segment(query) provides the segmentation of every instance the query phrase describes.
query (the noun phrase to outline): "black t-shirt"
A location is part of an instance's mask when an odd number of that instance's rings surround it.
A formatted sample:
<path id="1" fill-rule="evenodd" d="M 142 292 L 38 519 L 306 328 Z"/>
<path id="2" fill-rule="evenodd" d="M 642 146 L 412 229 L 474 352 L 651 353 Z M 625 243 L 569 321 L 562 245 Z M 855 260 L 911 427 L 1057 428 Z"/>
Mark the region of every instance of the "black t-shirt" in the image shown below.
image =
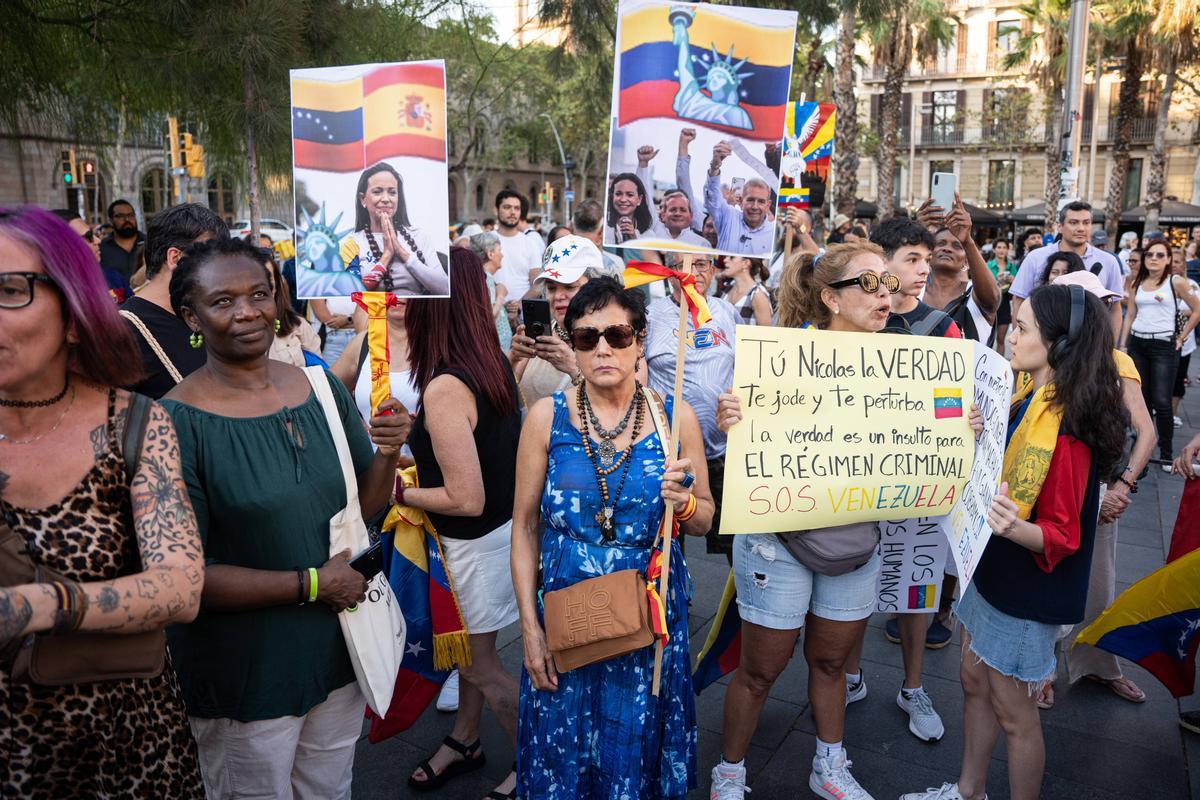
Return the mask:
<path id="1" fill-rule="evenodd" d="M 137 316 L 156 340 L 166 356 L 173 364 L 182 377 L 186 377 L 206 362 L 206 348 L 192 348 L 189 339 L 191 331 L 183 321 L 174 314 L 136 295 L 121 306 L 121 310 L 131 312 Z M 145 338 L 129 320 L 125 320 L 141 351 L 145 377 L 140 383 L 126 388 L 159 400 L 175 386 L 176 382 Z"/>
<path id="2" fill-rule="evenodd" d="M 931 306 L 918 299 L 918 304 L 913 310 L 903 313 L 893 312 L 889 317 L 887 324 L 888 328 L 912 329 L 919 322 L 936 310 Z M 952 338 L 961 338 L 961 333 L 955 323 L 947 314 L 941 319 L 927 335 L 936 336 L 948 336 Z"/>
<path id="3" fill-rule="evenodd" d="M 485 494 L 484 508 L 479 517 L 450 516 L 428 512 L 439 534 L 452 539 L 476 539 L 482 537 L 511 519 L 515 487 L 516 458 L 520 432 L 520 416 L 517 408 L 505 416 L 476 390 L 465 373 L 453 368 L 441 370 L 436 374 L 450 373 L 464 382 L 476 396 L 477 420 L 473 436 L 481 468 Z M 418 472 L 420 486 L 424 488 L 444 487 L 445 483 L 426 426 L 427 407 L 423 402 L 420 411 L 413 423 L 408 440 Z M 509 378 L 512 390 L 516 394 L 516 384 L 509 369 Z"/>
<path id="4" fill-rule="evenodd" d="M 128 251 L 119 245 L 111 235 L 103 239 L 99 245 L 101 266 L 106 269 L 111 269 L 127 279 L 131 277 L 135 269 L 135 255 L 138 245 L 145 245 L 145 235 L 137 231 L 134 246 Z"/>

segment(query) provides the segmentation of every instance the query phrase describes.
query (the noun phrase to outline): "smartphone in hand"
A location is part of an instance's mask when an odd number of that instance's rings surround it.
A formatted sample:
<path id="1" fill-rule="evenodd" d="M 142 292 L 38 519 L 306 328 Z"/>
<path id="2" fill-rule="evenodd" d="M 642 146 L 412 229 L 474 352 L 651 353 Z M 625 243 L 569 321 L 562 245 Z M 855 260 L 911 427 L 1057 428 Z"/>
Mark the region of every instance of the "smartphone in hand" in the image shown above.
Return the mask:
<path id="1" fill-rule="evenodd" d="M 953 173 L 947 173 L 935 172 L 932 177 L 931 190 L 931 195 L 934 205 L 939 206 L 943 209 L 943 214 L 948 215 L 954 207 L 957 188 L 957 176 Z"/>
<path id="2" fill-rule="evenodd" d="M 359 572 L 368 581 L 383 570 L 383 542 L 381 538 L 372 545 L 351 558 L 348 565 Z"/>
<path id="3" fill-rule="evenodd" d="M 552 331 L 549 301 L 542 299 L 521 299 L 522 319 L 525 326 L 525 335 L 535 339 L 541 336 L 549 335 Z"/>

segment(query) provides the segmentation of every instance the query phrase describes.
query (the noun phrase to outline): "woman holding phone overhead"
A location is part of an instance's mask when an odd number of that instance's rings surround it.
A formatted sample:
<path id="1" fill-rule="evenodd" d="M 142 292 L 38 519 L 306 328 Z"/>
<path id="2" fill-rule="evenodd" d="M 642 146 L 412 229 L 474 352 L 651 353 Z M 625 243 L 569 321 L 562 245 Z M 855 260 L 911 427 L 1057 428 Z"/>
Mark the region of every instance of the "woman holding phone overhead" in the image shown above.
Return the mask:
<path id="1" fill-rule="evenodd" d="M 383 402 L 367 433 L 346 389 L 328 372 L 316 376 L 268 356 L 275 335 L 276 305 L 261 250 L 239 240 L 213 240 L 190 250 L 173 272 L 170 287 L 171 306 L 192 331 L 192 347 L 207 347 L 207 362 L 161 400 L 179 433 L 182 469 L 204 547 L 206 573 L 200 613 L 192 624 L 168 631 L 172 656 L 181 681 L 209 799 L 239 796 L 348 798 L 355 745 L 362 726 L 363 701 L 336 613 L 364 599 L 365 579 L 348 564 L 349 550 L 330 556 L 330 519 L 347 505 L 346 484 L 327 416 L 310 380 L 327 380 L 350 448 L 364 518 L 377 513 L 390 501 L 399 449 L 406 439 L 411 419 L 395 398 Z"/>
<path id="2" fill-rule="evenodd" d="M 427 232 L 411 225 L 402 179 L 396 170 L 383 161 L 364 170 L 358 183 L 355 206 L 355 229 L 352 237 L 357 244 L 361 279 L 367 290 L 393 292 L 400 296 L 450 296 L 449 272 L 441 265 L 438 241 Z"/>
<path id="3" fill-rule="evenodd" d="M 865 522 L 789 534 L 745 534 L 734 537 L 733 570 L 742 624 L 741 660 L 725 695 L 721 760 L 711 772 L 714 800 L 741 800 L 747 791 L 744 759 L 769 690 L 791 659 L 800 631 L 806 628 L 803 647 L 809 672 L 808 689 L 816 730 L 817 746 L 808 783 L 811 791 L 828 800 L 870 800 L 870 796 L 853 777 L 843 741 L 846 699 L 845 665 L 877 604 L 876 583 L 882 560 L 876 551 L 879 535 L 877 522 Z M 816 327 L 824 330 L 865 333 L 882 331 L 892 311 L 892 296 L 901 290 L 901 279 L 887 271 L 882 249 L 868 241 L 831 245 L 823 255 L 803 255 L 798 269 L 785 271 L 779 290 L 778 325 L 784 327 Z M 719 398 L 717 422 L 723 432 L 742 420 L 740 398 L 727 392 Z M 977 432 L 982 429 L 982 417 L 972 407 L 970 424 Z M 836 552 L 812 544 L 820 537 L 829 549 L 837 541 Z"/>

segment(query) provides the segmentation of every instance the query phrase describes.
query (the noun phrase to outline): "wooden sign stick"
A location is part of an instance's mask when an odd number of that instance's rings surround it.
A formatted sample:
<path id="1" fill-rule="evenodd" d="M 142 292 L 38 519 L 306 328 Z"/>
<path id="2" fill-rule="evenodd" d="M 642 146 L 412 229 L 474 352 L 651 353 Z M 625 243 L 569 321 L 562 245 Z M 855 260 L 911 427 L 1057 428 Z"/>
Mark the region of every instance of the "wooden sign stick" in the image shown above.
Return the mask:
<path id="1" fill-rule="evenodd" d="M 680 288 L 676 360 L 672 406 L 674 419 L 678 420 L 678 410 L 682 402 L 682 396 L 688 313 L 687 297 Z M 663 538 L 662 567 L 659 584 L 659 594 L 663 601 L 665 609 L 669 609 L 670 596 L 669 588 L 670 563 L 672 547 L 668 538 Z M 659 694 L 663 645 L 661 638 L 656 640 L 652 687 L 652 694 L 656 698 Z M 668 461 L 677 458 L 679 443 L 679 424 L 672 424 L 668 454 Z M 671 536 L 675 512 L 674 503 L 667 502 L 664 511 L 666 517 L 664 527 L 667 537 Z M 690 273 L 693 259 L 693 254 L 684 254 L 682 272 Z"/>

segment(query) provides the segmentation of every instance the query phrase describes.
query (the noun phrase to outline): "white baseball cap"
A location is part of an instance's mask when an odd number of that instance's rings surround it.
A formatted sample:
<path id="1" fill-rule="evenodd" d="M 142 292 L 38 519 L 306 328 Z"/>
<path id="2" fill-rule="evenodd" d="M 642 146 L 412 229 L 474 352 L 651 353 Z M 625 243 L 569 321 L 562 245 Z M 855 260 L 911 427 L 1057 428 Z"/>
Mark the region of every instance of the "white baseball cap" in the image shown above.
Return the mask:
<path id="1" fill-rule="evenodd" d="M 604 265 L 602 254 L 592 241 L 579 236 L 571 234 L 562 237 L 549 244 L 543 254 L 541 271 L 533 281 L 536 288 L 543 281 L 549 280 L 562 284 L 570 284 L 580 279 L 588 268 L 603 269 Z"/>
<path id="2" fill-rule="evenodd" d="M 1054 279 L 1053 283 L 1057 285 L 1077 285 L 1102 300 L 1122 297 L 1120 293 L 1107 289 L 1096 275 L 1086 269 L 1062 275 Z"/>

